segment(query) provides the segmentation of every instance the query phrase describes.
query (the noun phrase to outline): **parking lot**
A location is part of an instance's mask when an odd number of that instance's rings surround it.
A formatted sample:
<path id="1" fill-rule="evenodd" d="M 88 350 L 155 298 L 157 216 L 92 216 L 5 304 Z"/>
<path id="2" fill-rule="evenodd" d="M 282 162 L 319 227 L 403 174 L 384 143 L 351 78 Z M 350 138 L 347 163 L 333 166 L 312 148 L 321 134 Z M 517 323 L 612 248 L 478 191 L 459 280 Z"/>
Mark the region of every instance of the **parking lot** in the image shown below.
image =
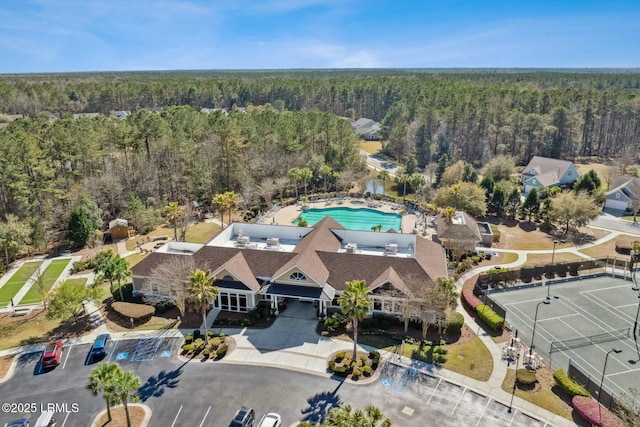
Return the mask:
<path id="1" fill-rule="evenodd" d="M 399 426 L 541 426 L 546 425 L 515 410 L 510 413 L 505 405 L 467 389 L 415 369 L 388 363 L 381 367 L 381 376 L 369 384 L 351 384 L 340 378 L 331 378 L 282 369 L 234 364 L 192 361 L 188 362 L 176 357 L 180 342 L 177 338 L 147 338 L 119 340 L 112 343 L 104 361 L 117 361 L 126 369 L 132 369 L 141 378 L 140 401 L 152 409 L 151 425 L 155 427 L 171 427 L 182 426 L 213 427 L 227 425 L 242 404 L 254 408 L 258 419 L 267 412 L 276 412 L 282 416 L 284 427 L 301 420 L 318 421 L 333 407 L 348 403 L 358 409 L 372 402 Z M 105 409 L 104 398 L 92 396 L 85 388 L 89 374 L 98 362 L 88 359 L 90 344 L 66 346 L 59 367 L 44 372 L 39 368 L 40 352 L 20 356 L 14 376 L 0 386 L 3 403 L 12 402 L 65 405 L 69 410 L 57 413 L 58 427 L 89 426 L 97 413 Z M 1 413 L 0 424 L 25 416 L 33 422 L 40 413 Z"/>

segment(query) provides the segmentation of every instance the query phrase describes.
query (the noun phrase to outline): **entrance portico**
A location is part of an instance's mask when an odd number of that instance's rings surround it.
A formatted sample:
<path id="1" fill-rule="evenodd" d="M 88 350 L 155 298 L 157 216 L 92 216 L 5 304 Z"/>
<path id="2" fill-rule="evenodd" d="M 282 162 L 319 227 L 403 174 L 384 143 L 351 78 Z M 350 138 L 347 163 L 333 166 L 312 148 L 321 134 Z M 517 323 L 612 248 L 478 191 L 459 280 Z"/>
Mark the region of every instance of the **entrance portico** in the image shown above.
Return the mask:
<path id="1" fill-rule="evenodd" d="M 294 298 L 300 301 L 305 301 L 318 302 L 318 312 L 321 318 L 326 318 L 327 314 L 327 307 L 331 302 L 335 295 L 335 289 L 331 286 L 327 284 L 323 287 L 284 284 L 272 282 L 268 284 L 261 289 L 260 293 L 270 300 L 271 304 L 271 310 L 273 314 L 279 315 L 278 304 L 279 298 Z"/>

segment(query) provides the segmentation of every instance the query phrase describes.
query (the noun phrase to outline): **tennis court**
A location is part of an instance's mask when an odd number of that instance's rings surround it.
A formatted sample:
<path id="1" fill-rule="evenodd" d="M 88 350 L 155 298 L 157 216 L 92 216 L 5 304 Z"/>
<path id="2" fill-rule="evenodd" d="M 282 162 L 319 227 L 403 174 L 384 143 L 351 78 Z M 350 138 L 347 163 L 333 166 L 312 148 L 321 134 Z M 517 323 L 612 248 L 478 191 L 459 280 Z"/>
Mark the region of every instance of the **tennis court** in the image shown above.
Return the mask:
<path id="1" fill-rule="evenodd" d="M 538 310 L 534 339 L 535 350 L 556 368 L 568 369 L 569 359 L 587 375 L 591 382 L 599 386 L 607 353 L 613 348 L 621 349 L 621 353 L 611 352 L 608 358 L 603 389 L 616 395 L 624 392 L 628 394 L 630 387 L 637 388 L 640 380 L 640 353 L 633 336 L 633 329 L 640 300 L 637 291 L 632 290 L 632 282 L 618 278 L 603 276 L 555 284 L 548 288 L 551 296 L 549 304 L 538 304 L 547 297 L 547 287 L 545 286 L 491 293 L 489 297 L 507 310 L 506 320 L 527 344 L 531 343 L 537 306 Z"/>

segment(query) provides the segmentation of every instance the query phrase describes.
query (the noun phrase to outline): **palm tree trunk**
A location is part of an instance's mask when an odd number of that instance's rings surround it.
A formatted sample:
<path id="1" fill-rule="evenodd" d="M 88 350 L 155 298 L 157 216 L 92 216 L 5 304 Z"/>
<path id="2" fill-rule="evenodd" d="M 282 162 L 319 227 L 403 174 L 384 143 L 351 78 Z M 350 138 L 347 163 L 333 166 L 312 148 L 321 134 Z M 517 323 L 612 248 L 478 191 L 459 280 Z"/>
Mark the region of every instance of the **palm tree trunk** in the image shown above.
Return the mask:
<path id="1" fill-rule="evenodd" d="M 353 321 L 353 334 L 354 338 L 353 359 L 351 360 L 356 360 L 357 358 L 357 349 L 358 329 L 358 319 L 356 316 Z"/>
<path id="2" fill-rule="evenodd" d="M 122 291 L 122 286 L 120 281 L 118 281 L 119 288 L 120 300 L 123 301 L 124 301 L 123 290 Z"/>
<path id="3" fill-rule="evenodd" d="M 8 246 L 9 245 L 5 244 L 4 247 L 6 262 L 6 266 L 7 270 L 9 269 L 10 259 L 9 261 Z"/>
<path id="4" fill-rule="evenodd" d="M 208 333 L 206 319 L 206 307 L 203 307 L 202 309 L 202 313 L 203 325 L 204 329 L 205 343 L 208 344 Z"/>
<path id="5" fill-rule="evenodd" d="M 177 222 L 174 222 L 173 226 L 174 230 L 174 241 L 175 241 L 179 240 L 177 238 Z"/>
<path id="6" fill-rule="evenodd" d="M 127 423 L 127 427 L 131 427 L 131 423 L 130 416 L 128 409 L 128 405 L 126 399 L 123 399 L 123 405 L 125 410 Z"/>
<path id="7" fill-rule="evenodd" d="M 110 405 L 108 399 L 104 399 L 106 400 L 107 407 L 107 411 L 108 421 L 111 421 L 112 419 L 111 410 Z"/>

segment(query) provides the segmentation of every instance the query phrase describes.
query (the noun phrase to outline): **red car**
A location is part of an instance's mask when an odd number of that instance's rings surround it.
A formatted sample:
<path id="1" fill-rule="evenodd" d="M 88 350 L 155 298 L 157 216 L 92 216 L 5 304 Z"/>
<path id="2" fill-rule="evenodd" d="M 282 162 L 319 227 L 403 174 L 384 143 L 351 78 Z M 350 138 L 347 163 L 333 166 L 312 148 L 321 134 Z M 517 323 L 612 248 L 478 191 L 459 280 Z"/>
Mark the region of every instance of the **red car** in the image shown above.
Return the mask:
<path id="1" fill-rule="evenodd" d="M 50 342 L 52 343 L 47 344 L 43 353 L 41 366 L 44 368 L 56 366 L 60 363 L 60 360 L 63 348 L 63 341 Z"/>

